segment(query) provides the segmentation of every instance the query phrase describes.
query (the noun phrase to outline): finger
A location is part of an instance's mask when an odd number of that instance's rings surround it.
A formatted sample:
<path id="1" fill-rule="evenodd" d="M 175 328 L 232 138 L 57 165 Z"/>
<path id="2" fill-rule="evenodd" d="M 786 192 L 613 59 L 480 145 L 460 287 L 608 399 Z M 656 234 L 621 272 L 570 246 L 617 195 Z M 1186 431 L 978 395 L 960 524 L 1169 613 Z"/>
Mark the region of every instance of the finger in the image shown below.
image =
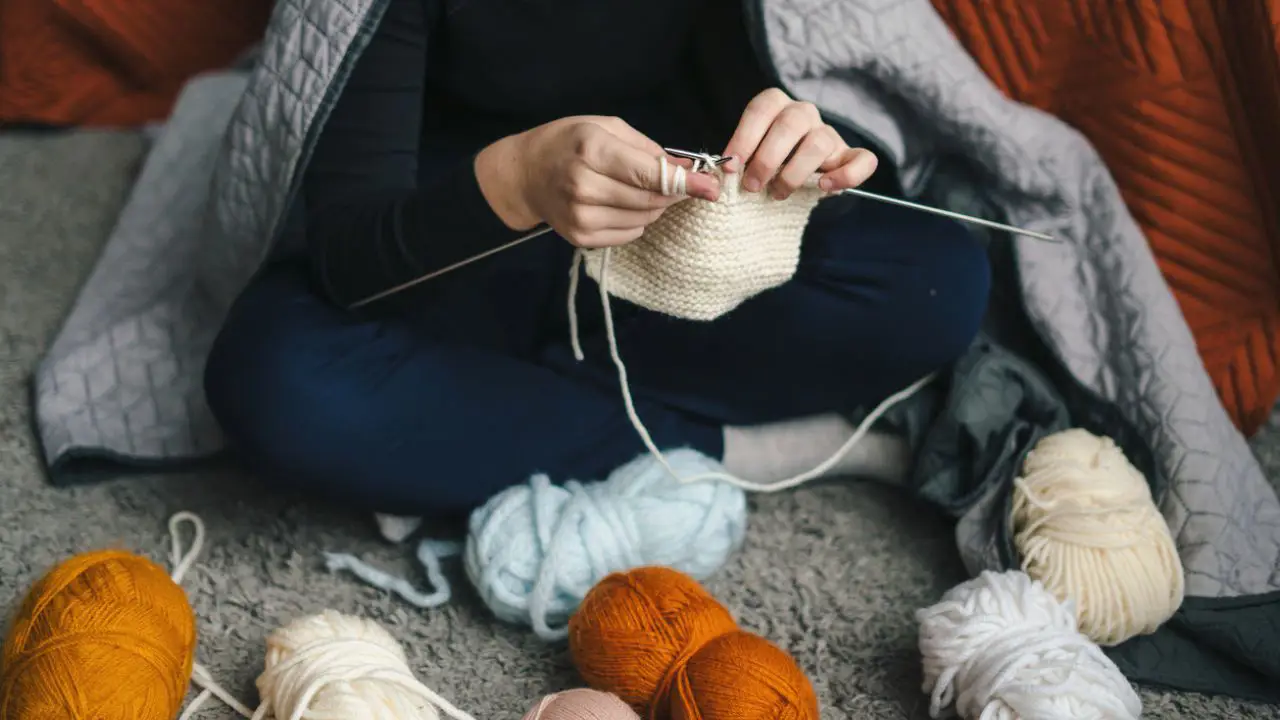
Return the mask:
<path id="1" fill-rule="evenodd" d="M 878 157 L 870 151 L 863 148 L 848 148 L 840 153 L 841 161 L 839 165 L 822 176 L 819 181 L 819 187 L 826 192 L 832 192 L 857 187 L 862 184 L 873 175 L 878 166 Z"/>
<path id="2" fill-rule="evenodd" d="M 675 182 L 678 172 L 675 165 L 668 161 L 666 171 L 666 181 L 664 185 L 662 174 L 661 152 L 656 157 L 620 141 L 607 143 L 600 149 L 598 166 L 594 168 L 603 175 L 628 185 L 655 193 L 662 193 L 664 186 L 671 192 L 679 184 Z M 685 196 L 713 201 L 719 197 L 719 181 L 710 174 L 681 171 L 685 179 Z"/>
<path id="3" fill-rule="evenodd" d="M 722 154 L 735 158 L 724 166 L 727 172 L 736 172 L 750 161 L 778 114 L 791 103 L 791 99 L 783 92 L 775 88 L 760 93 L 748 103 L 730 140 Z"/>
<path id="4" fill-rule="evenodd" d="M 772 196 L 777 199 L 785 199 L 802 186 L 816 173 L 829 158 L 838 155 L 842 142 L 837 133 L 830 126 L 824 125 L 812 130 L 804 136 L 796 150 L 772 183 Z"/>
<path id="5" fill-rule="evenodd" d="M 752 159 L 748 163 L 744 172 L 743 187 L 750 192 L 758 191 L 770 182 L 807 133 L 819 124 L 818 119 L 812 115 L 804 104 L 792 104 L 782 111 L 769 129 Z"/>
<path id="6" fill-rule="evenodd" d="M 588 169 L 583 177 L 572 180 L 569 195 L 577 204 L 594 205 L 632 210 L 662 210 L 686 198 L 675 194 L 668 196 L 626 183 Z"/>

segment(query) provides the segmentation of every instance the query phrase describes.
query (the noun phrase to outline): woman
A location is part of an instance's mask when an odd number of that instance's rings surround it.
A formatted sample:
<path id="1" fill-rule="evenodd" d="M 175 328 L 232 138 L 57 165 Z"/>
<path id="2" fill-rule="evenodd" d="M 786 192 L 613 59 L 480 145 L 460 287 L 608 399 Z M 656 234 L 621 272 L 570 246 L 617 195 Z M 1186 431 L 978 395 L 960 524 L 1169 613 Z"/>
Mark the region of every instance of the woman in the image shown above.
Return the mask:
<path id="1" fill-rule="evenodd" d="M 205 369 L 208 400 L 231 442 L 265 479 L 375 511 L 405 515 L 464 512 L 537 471 L 558 480 L 599 478 L 644 451 L 621 402 L 596 300 L 588 292 L 578 306 L 586 361 L 575 362 L 569 344 L 564 301 L 572 248 L 627 244 L 678 198 L 661 195 L 658 171 L 662 148 L 723 149 L 745 185 L 784 197 L 814 172 L 830 190 L 862 185 L 875 171 L 876 158 L 825 123 L 813 107 L 770 87 L 753 56 L 739 0 L 653 0 L 606 3 L 571 0 L 392 0 L 327 119 L 303 179 L 298 247 L 288 247 L 242 294 L 226 321 Z M 739 473 L 750 460 L 749 425 L 868 406 L 957 357 L 969 345 L 984 312 L 989 279 L 985 254 L 961 227 L 931 216 L 845 198 L 824 202 L 807 228 L 796 278 L 710 323 L 683 321 L 615 301 L 616 323 L 639 413 L 660 447 L 690 446 Z M 557 231 L 355 309 L 359 301 L 509 242 L 544 222 Z M 687 194 L 713 201 L 720 190 L 713 175 L 690 174 Z"/>

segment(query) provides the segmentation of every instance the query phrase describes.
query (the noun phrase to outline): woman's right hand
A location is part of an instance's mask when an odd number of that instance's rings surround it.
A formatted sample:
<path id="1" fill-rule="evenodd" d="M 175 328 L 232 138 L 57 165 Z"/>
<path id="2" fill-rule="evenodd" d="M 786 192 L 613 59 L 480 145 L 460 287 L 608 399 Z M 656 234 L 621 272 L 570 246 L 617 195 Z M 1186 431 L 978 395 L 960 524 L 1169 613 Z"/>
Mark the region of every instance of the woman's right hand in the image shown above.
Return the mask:
<path id="1" fill-rule="evenodd" d="M 719 183 L 711 174 L 687 173 L 685 195 L 663 195 L 659 159 L 666 155 L 662 147 L 618 118 L 584 116 L 560 119 L 489 145 L 476 158 L 476 174 L 482 193 L 498 215 L 511 228 L 528 229 L 544 222 L 569 242 L 578 247 L 597 248 L 621 245 L 635 240 L 668 207 L 688 196 L 714 201 L 719 195 Z M 668 156 L 668 183 L 677 166 L 688 162 Z"/>

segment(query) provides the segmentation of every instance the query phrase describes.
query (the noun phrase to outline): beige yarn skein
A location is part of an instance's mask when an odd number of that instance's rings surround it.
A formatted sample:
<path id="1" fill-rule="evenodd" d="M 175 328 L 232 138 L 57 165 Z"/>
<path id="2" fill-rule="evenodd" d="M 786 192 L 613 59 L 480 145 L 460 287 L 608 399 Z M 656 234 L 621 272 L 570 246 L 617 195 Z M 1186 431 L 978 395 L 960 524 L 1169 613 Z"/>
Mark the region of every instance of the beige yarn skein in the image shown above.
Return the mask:
<path id="1" fill-rule="evenodd" d="M 1040 582 L 1061 601 L 1074 601 L 1080 631 L 1102 646 L 1116 645 L 1138 635 L 1151 633 L 1174 614 L 1182 602 L 1185 584 L 1182 565 L 1171 532 L 1153 499 L 1145 479 L 1111 438 L 1097 436 L 1083 429 L 1070 429 L 1043 438 L 1026 457 L 1022 476 L 1015 479 L 1012 502 L 1012 528 L 1023 571 Z"/>

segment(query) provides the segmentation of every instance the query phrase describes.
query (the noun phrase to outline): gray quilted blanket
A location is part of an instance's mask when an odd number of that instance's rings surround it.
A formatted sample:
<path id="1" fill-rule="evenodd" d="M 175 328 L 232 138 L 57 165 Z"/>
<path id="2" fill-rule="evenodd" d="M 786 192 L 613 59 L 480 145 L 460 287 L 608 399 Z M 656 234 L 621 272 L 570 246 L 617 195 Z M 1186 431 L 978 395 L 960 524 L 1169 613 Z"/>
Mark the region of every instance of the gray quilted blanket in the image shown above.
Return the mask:
<path id="1" fill-rule="evenodd" d="M 1242 438 L 1229 421 L 1198 358 L 1192 337 L 1108 171 L 1083 136 L 1051 117 L 1009 101 L 990 84 L 925 0 L 746 0 L 757 49 L 783 87 L 872 139 L 885 164 L 896 172 L 904 192 L 1065 238 L 1061 245 L 991 237 L 1000 286 L 990 329 L 948 378 L 894 418 L 915 442 L 920 457 L 911 490 L 954 513 L 962 556 L 971 571 L 1016 564 L 1008 543 L 1004 509 L 1011 470 L 1037 436 L 1068 425 L 1083 425 L 1115 437 L 1149 477 L 1179 545 L 1190 595 L 1182 611 L 1161 631 L 1111 650 L 1118 663 L 1134 680 L 1275 699 L 1280 681 L 1280 504 Z M 209 76 L 192 82 L 155 147 L 104 254 L 34 378 L 38 430 L 54 483 L 125 466 L 159 467 L 216 457 L 223 441 L 204 403 L 200 377 L 206 351 L 227 308 L 285 232 L 285 216 L 316 133 L 387 0 L 280 0 L 257 61 L 250 71 Z"/>

